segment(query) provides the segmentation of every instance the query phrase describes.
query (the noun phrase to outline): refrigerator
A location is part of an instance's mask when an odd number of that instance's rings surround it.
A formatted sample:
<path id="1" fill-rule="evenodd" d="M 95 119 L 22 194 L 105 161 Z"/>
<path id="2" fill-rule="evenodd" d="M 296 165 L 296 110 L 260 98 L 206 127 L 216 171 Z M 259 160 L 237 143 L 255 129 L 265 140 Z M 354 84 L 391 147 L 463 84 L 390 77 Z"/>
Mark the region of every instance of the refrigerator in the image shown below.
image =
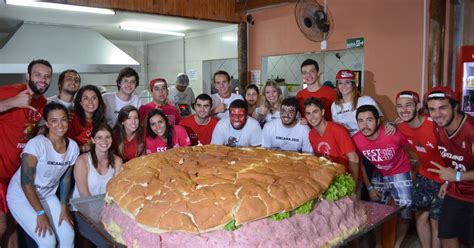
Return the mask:
<path id="1" fill-rule="evenodd" d="M 474 115 L 474 46 L 462 46 L 457 48 L 456 65 L 455 92 L 459 99 L 461 104 L 460 105 L 461 110 L 467 114 Z"/>

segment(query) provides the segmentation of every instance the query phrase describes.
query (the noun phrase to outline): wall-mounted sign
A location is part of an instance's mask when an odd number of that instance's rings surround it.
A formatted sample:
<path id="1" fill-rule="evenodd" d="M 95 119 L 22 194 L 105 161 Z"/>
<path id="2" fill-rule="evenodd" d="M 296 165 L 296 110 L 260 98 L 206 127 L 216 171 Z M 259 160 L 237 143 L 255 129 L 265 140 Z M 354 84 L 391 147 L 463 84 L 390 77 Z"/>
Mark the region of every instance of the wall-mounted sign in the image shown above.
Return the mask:
<path id="1" fill-rule="evenodd" d="M 355 48 L 364 47 L 364 38 L 354 38 L 350 39 L 347 39 L 346 42 L 346 47 L 349 48 Z"/>

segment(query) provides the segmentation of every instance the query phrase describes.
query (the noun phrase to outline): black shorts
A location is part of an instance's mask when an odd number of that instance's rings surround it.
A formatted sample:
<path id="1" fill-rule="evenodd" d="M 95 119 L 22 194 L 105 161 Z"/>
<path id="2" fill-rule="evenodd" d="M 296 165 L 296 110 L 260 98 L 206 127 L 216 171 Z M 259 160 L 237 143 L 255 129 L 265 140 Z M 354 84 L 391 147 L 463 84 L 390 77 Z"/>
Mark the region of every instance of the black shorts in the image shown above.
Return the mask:
<path id="1" fill-rule="evenodd" d="M 446 195 L 443 201 L 439 223 L 439 229 L 438 238 L 442 239 L 446 239 L 459 238 L 464 240 L 468 242 L 472 245 L 474 245 L 474 202 L 469 202 L 463 201 L 450 197 Z"/>

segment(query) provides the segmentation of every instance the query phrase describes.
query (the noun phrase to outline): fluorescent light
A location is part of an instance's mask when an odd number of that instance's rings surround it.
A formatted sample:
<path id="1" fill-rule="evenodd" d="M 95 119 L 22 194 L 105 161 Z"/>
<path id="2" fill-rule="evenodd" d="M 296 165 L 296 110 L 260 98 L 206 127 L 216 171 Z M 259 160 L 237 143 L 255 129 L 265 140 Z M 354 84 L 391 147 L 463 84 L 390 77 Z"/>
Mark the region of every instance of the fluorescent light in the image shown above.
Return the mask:
<path id="1" fill-rule="evenodd" d="M 126 22 L 121 22 L 120 25 L 123 26 L 135 27 L 142 28 L 151 29 L 155 29 L 169 31 L 183 31 L 188 29 L 189 28 L 184 26 L 173 24 L 156 23 L 146 22 L 132 22 L 128 21 Z"/>
<path id="2" fill-rule="evenodd" d="M 235 36 L 225 36 L 221 37 L 221 40 L 224 41 L 233 42 L 237 41 L 237 37 Z"/>
<path id="3" fill-rule="evenodd" d="M 72 5 L 44 2 L 40 2 L 33 0 L 6 0 L 6 4 L 12 5 L 32 7 L 52 9 L 71 11 L 91 13 L 99 14 L 114 15 L 115 15 L 115 11 L 110 9 L 100 8 L 88 7 Z"/>
<path id="4" fill-rule="evenodd" d="M 185 36 L 185 33 L 177 32 L 166 30 L 159 29 L 147 27 L 132 26 L 125 24 L 120 24 L 120 28 L 126 30 L 144 32 L 153 33 L 169 35 L 180 36 Z"/>

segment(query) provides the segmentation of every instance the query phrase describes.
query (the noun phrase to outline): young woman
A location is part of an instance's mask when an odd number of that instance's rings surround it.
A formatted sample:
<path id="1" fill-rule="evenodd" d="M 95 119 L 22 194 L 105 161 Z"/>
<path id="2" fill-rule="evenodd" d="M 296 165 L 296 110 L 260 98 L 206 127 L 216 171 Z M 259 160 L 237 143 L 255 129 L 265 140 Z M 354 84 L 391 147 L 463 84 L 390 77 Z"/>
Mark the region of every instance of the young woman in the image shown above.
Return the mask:
<path id="1" fill-rule="evenodd" d="M 162 152 L 175 147 L 182 147 L 189 146 L 191 143 L 185 128 L 177 125 L 172 126 L 169 122 L 166 115 L 162 111 L 157 109 L 153 109 L 148 113 L 147 118 L 147 126 L 146 149 L 146 153 L 148 154 L 156 152 Z"/>
<path id="2" fill-rule="evenodd" d="M 74 101 L 74 113 L 70 122 L 70 127 L 68 131 L 67 136 L 75 140 L 79 145 L 81 153 L 89 152 L 91 148 L 91 133 L 93 125 L 106 122 L 105 115 L 105 105 L 99 90 L 95 85 L 86 85 L 79 90 Z"/>
<path id="3" fill-rule="evenodd" d="M 79 154 L 79 149 L 76 142 L 65 137 L 68 127 L 68 113 L 66 107 L 59 103 L 52 102 L 45 106 L 43 115 L 45 119 L 46 132 L 28 141 L 21 155 L 22 160 L 20 169 L 16 171 L 9 185 L 7 196 L 8 207 L 17 222 L 36 243 L 40 247 L 56 247 L 57 242 L 59 247 L 74 247 L 74 237 L 73 222 L 68 210 L 67 205 L 72 180 L 71 176 L 73 167 Z M 59 186 L 60 199 L 55 195 Z"/>
<path id="4" fill-rule="evenodd" d="M 76 198 L 92 196 L 106 193 L 106 187 L 109 180 L 122 169 L 122 159 L 118 156 L 114 155 L 112 147 L 113 140 L 112 135 L 112 129 L 105 123 L 100 123 L 95 125 L 91 133 L 92 141 L 91 149 L 89 152 L 81 154 L 78 158 L 74 170 L 75 185 L 72 198 Z M 97 247 L 103 247 L 108 245 L 103 239 L 83 221 L 81 217 L 74 212 L 74 217 L 76 221 L 78 228 L 83 236 L 89 240 L 94 240 Z M 78 241 L 79 247 L 86 247 L 88 242 L 81 237 Z"/>
<path id="5" fill-rule="evenodd" d="M 257 86 L 253 84 L 249 84 L 245 89 L 244 96 L 245 101 L 247 102 L 248 108 L 248 115 L 254 117 L 255 119 L 255 110 L 260 103 L 259 98 L 259 90 Z"/>
<path id="6" fill-rule="evenodd" d="M 356 111 L 359 106 L 366 105 L 374 105 L 378 111 L 380 116 L 383 116 L 376 102 L 369 96 L 361 96 L 355 83 L 355 74 L 349 70 L 340 70 L 336 75 L 336 99 L 331 106 L 332 120 L 343 125 L 348 129 L 351 136 L 359 131 L 356 118 Z M 394 133 L 395 131 L 394 127 L 386 124 L 387 132 Z"/>
<path id="7" fill-rule="evenodd" d="M 283 100 L 283 96 L 281 88 L 278 86 L 276 82 L 272 80 L 268 80 L 263 88 L 264 104 L 263 104 L 255 110 L 256 116 L 258 120 L 262 123 L 268 122 L 274 119 L 280 119 L 280 107 Z"/>
<path id="8" fill-rule="evenodd" d="M 139 114 L 137 109 L 133 106 L 129 105 L 124 107 L 120 110 L 118 114 L 117 121 L 114 127 L 113 132 L 115 148 L 115 154 L 119 155 L 122 158 L 123 162 L 126 162 L 145 153 L 145 138 L 144 129 L 140 123 Z"/>

